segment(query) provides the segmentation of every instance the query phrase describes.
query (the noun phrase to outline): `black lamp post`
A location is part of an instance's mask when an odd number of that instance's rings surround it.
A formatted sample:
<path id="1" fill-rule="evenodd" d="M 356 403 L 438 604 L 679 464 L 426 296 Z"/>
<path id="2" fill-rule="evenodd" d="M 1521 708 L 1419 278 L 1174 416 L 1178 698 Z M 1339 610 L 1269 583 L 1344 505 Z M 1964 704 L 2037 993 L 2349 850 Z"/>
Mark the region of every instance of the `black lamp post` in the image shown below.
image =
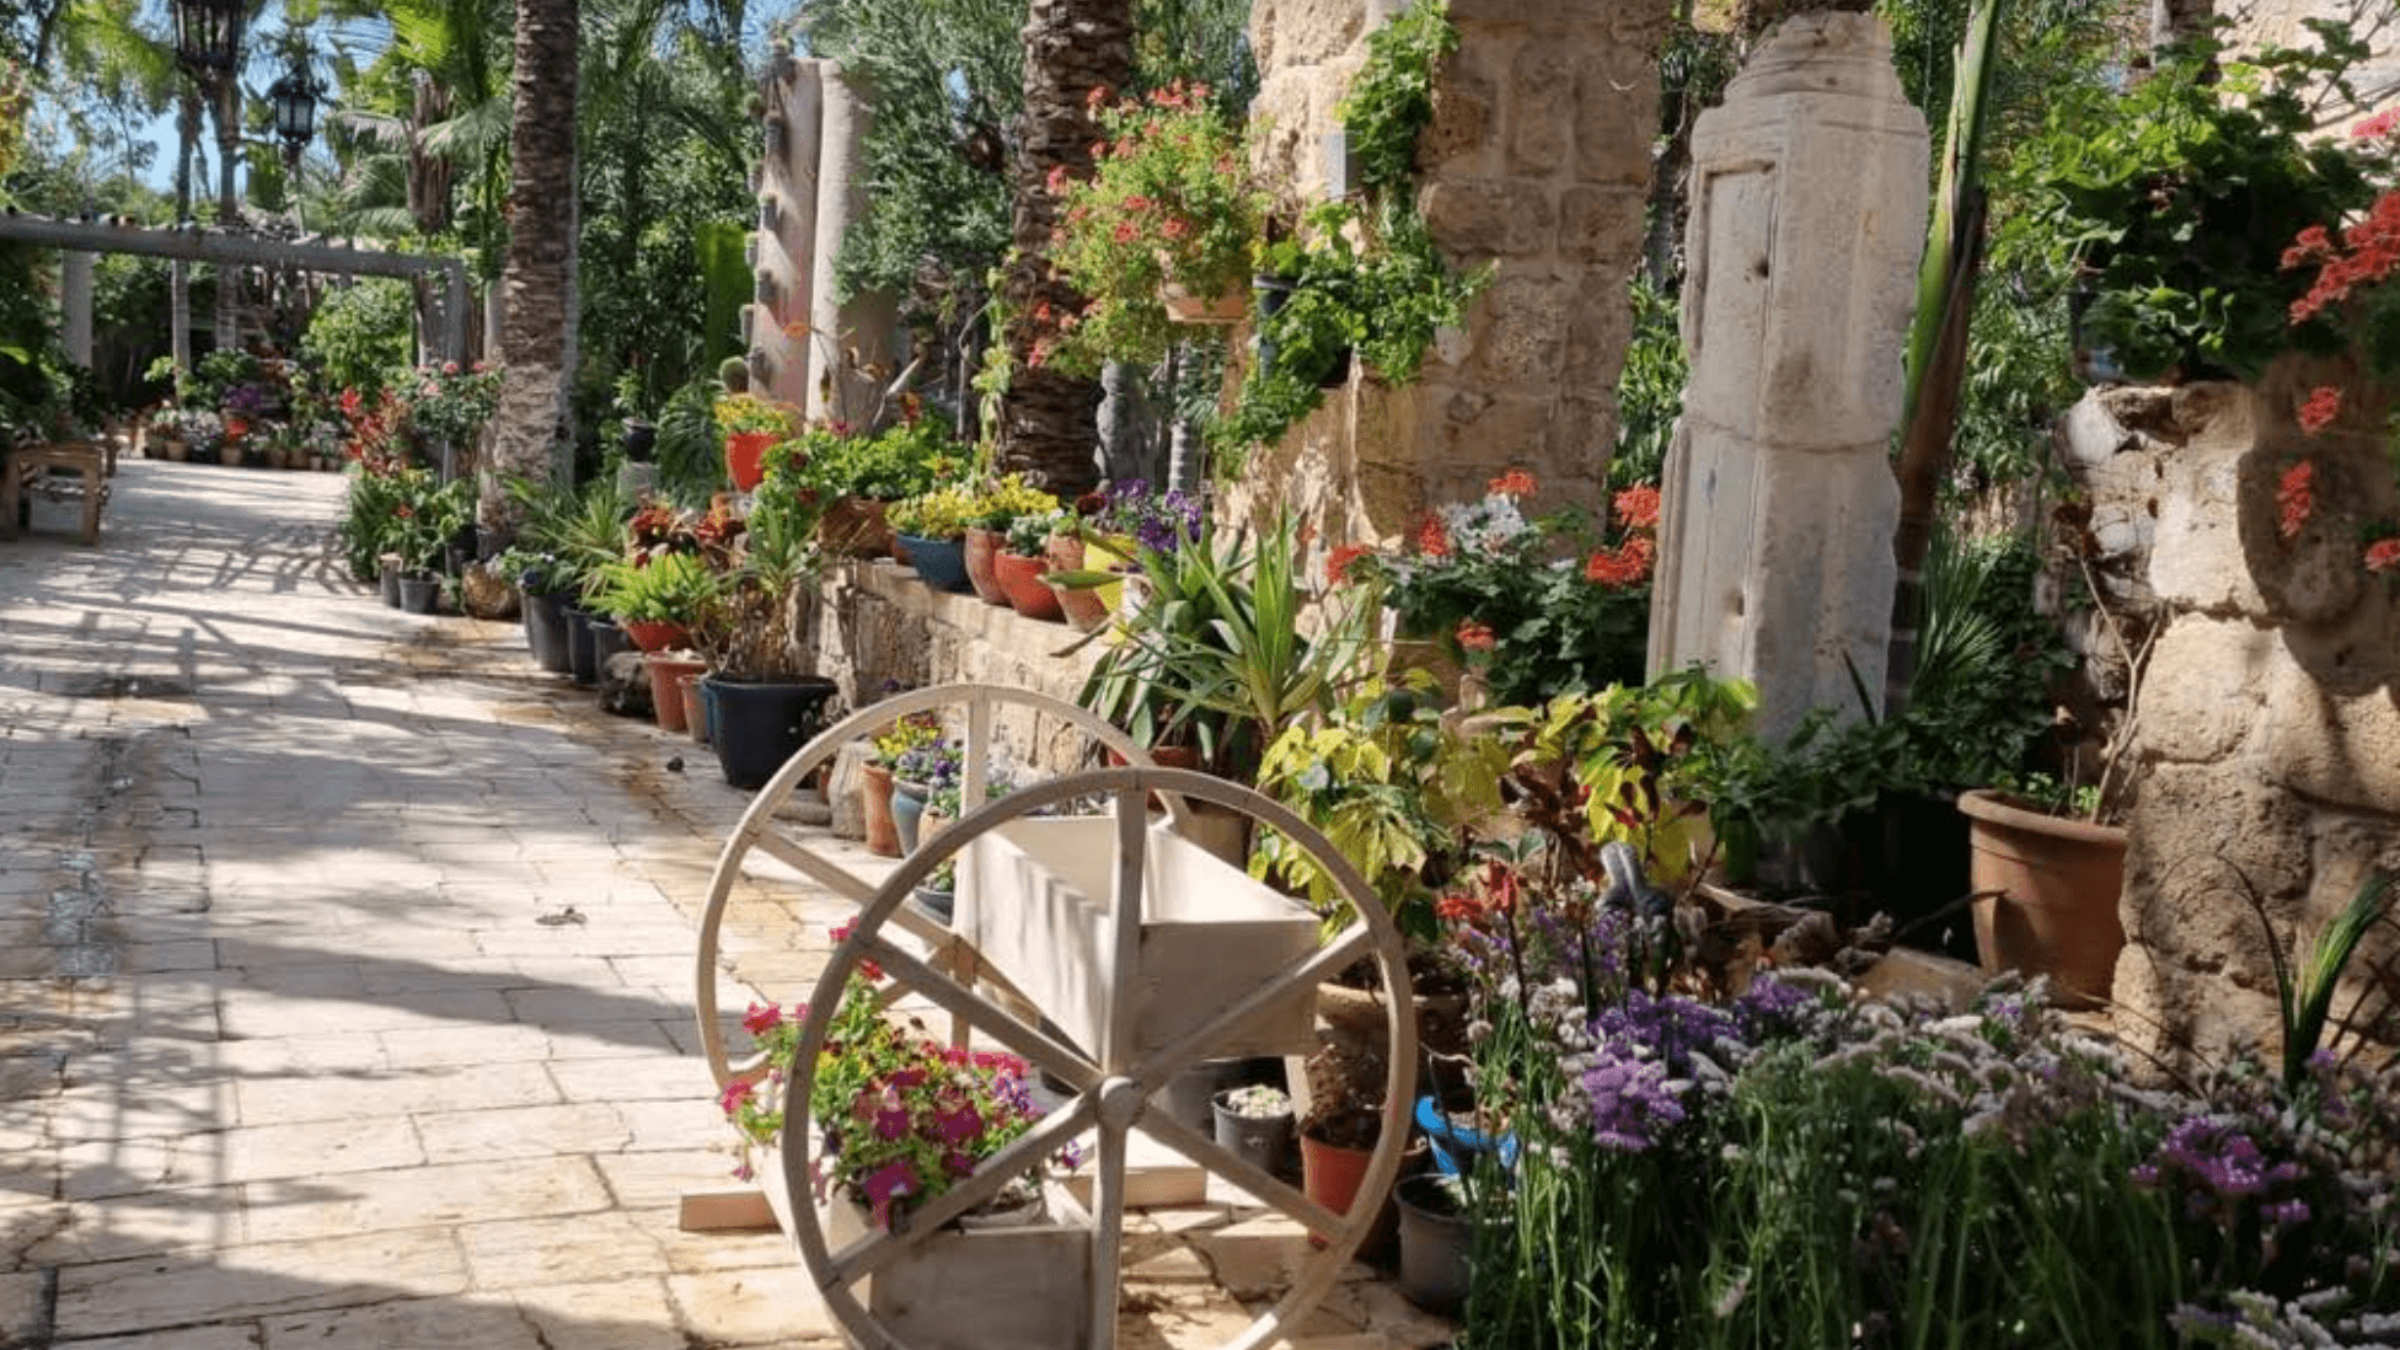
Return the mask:
<path id="1" fill-rule="evenodd" d="M 234 175 L 239 139 L 237 75 L 247 18 L 247 0 L 172 0 L 178 64 L 191 76 L 205 98 L 213 104 L 219 153 L 219 227 L 231 229 L 237 218 Z M 237 288 L 220 277 L 216 340 L 221 348 L 231 347 L 236 339 Z"/>
<path id="2" fill-rule="evenodd" d="M 301 222 L 300 176 L 299 169 L 303 151 L 313 136 L 319 100 L 326 88 L 311 72 L 306 51 L 295 51 L 292 68 L 270 85 L 267 92 L 275 130 L 282 143 L 288 191 L 292 194 L 295 222 Z"/>

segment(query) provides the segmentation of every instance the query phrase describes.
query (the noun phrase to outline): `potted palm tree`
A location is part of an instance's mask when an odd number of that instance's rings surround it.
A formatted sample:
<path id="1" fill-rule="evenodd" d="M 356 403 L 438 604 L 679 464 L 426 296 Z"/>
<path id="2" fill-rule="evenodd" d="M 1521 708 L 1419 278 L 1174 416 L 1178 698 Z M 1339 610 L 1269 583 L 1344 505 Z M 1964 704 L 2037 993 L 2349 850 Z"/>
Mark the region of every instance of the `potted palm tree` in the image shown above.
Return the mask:
<path id="1" fill-rule="evenodd" d="M 710 663 L 702 691 L 723 774 L 729 785 L 750 790 L 763 785 L 817 728 L 825 705 L 837 691 L 834 682 L 813 672 L 813 660 L 805 644 L 823 555 L 816 543 L 817 513 L 793 491 L 760 492 L 732 554 L 731 566 L 715 588 L 693 635 Z"/>

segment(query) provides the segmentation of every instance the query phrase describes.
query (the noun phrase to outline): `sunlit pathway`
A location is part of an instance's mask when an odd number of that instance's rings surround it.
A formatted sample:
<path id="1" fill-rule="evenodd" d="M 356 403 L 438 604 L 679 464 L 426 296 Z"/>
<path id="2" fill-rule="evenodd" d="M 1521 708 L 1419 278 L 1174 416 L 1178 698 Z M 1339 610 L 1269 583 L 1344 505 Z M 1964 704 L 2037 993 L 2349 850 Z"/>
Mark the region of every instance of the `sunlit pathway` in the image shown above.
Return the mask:
<path id="1" fill-rule="evenodd" d="M 829 1342 L 779 1235 L 683 1235 L 673 1225 L 679 1194 L 723 1186 L 732 1160 L 690 1025 L 691 919 L 720 839 L 744 805 L 699 754 L 689 776 L 669 770 L 677 742 L 599 712 L 527 663 L 511 627 L 405 616 L 375 604 L 326 549 L 342 477 L 128 461 L 95 550 L 71 542 L 65 507 L 37 505 L 34 534 L 0 546 L 0 1251 L 0 1344 L 191 1350 L 265 1346 L 624 1350 Z M 815 958 L 777 949 L 789 977 Z"/>

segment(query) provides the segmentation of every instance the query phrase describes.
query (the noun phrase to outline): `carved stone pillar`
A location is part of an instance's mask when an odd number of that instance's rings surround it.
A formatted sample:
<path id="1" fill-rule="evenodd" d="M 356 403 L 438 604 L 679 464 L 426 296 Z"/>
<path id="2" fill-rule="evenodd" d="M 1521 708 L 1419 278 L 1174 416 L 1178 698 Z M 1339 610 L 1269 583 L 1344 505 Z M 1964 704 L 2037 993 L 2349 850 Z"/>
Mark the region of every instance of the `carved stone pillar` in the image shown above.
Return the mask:
<path id="1" fill-rule="evenodd" d="M 1902 355 L 1928 213 L 1928 137 L 1921 114 L 1907 101 L 1891 65 L 1889 39 L 1874 17 L 1821 12 L 1792 19 L 1762 47 L 1694 131 L 1689 259 L 1681 325 L 1692 365 L 1681 429 L 1668 461 L 1649 654 L 1654 671 L 1703 662 L 1719 675 L 1753 678 L 1760 688 L 1759 734 L 1781 741 L 1815 705 L 1859 716 L 1849 665 L 1873 697 L 1882 687 L 1895 568 L 1892 549 L 1899 499 L 1887 449 L 1902 406 Z"/>
<path id="2" fill-rule="evenodd" d="M 821 83 L 821 127 L 810 301 L 807 412 L 811 420 L 839 420 L 861 425 L 874 414 L 881 390 L 897 373 L 889 368 L 895 313 L 893 297 L 880 292 L 863 292 L 840 301 L 836 267 L 842 239 L 867 206 L 861 161 L 870 111 L 858 92 L 828 65 Z"/>

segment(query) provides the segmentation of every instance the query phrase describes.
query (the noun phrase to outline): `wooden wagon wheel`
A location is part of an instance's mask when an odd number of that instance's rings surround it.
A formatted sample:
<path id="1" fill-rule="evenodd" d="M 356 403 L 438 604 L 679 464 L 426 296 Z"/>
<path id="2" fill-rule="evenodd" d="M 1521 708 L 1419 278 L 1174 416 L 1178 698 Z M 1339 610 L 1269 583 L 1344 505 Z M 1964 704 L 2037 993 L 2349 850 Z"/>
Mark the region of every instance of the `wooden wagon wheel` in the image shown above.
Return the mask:
<path id="1" fill-rule="evenodd" d="M 764 1181 L 780 1188 L 796 1243 L 833 1316 L 858 1345 L 910 1350 L 862 1301 L 854 1288 L 1082 1134 L 1098 1132 L 1090 1268 L 1089 1350 L 1114 1350 L 1122 1265 L 1127 1134 L 1135 1127 L 1325 1239 L 1278 1301 L 1225 1345 L 1248 1350 L 1287 1334 L 1331 1286 L 1378 1217 L 1372 1200 L 1337 1215 L 1293 1187 L 1241 1160 L 1189 1125 L 1148 1107 L 1154 1092 L 1300 990 L 1313 987 L 1363 958 L 1375 961 L 1387 991 L 1386 1077 L 1380 1136 L 1358 1194 L 1374 1198 L 1390 1188 L 1405 1148 L 1417 1050 L 1404 943 L 1362 879 L 1320 833 L 1272 800 L 1248 788 L 1195 772 L 1135 766 L 1062 776 L 970 810 L 860 898 L 863 912 L 817 982 L 801 1025 L 795 1063 L 815 1063 L 851 972 L 874 960 L 900 990 L 923 997 L 1071 1088 L 1075 1095 L 959 1183 L 912 1213 L 898 1234 L 876 1232 L 833 1252 L 812 1197 L 807 1075 L 794 1074 L 787 1086 L 781 1175 Z M 886 936 L 886 924 L 917 930 L 905 897 L 940 865 L 1002 826 L 1095 794 L 1113 803 L 1112 949 L 1102 951 L 1104 1017 L 1095 1052 L 1089 1054 L 1027 1021 Z M 1164 1045 L 1141 1052 L 1132 1035 L 1146 854 L 1153 840 L 1146 804 L 1154 791 L 1174 810 L 1180 798 L 1225 807 L 1287 836 L 1330 875 L 1352 919 L 1329 939 Z M 713 992 L 714 930 L 748 834 L 773 811 L 769 794 L 784 793 L 830 751 L 813 744 L 770 784 L 727 849 L 703 924 L 701 1031 L 720 1083 L 748 1074 L 727 1064 L 717 1034 Z M 959 693 L 929 690 L 873 708 L 834 729 L 847 735 Z M 857 890 L 815 870 L 820 860 L 773 834 L 766 850 L 849 896 Z M 969 694 L 987 714 L 990 701 L 1036 702 L 1030 695 L 987 689 Z"/>
<path id="2" fill-rule="evenodd" d="M 808 742 L 763 786 L 721 850 L 699 926 L 695 974 L 695 1005 L 701 1046 L 717 1088 L 760 1077 L 764 1068 L 754 1059 L 737 1065 L 728 1057 L 716 990 L 722 923 L 735 885 L 744 877 L 744 861 L 753 849 L 790 867 L 845 900 L 865 908 L 877 895 L 878 883 L 856 873 L 788 832 L 776 818 L 794 793 L 849 742 L 907 716 L 963 705 L 967 712 L 961 788 L 962 812 L 972 810 L 986 800 L 994 706 L 1013 705 L 1064 721 L 1137 766 L 1151 764 L 1149 754 L 1125 732 L 1079 706 L 1033 692 L 971 684 L 952 684 L 899 694 L 844 718 Z M 951 932 L 910 905 L 893 911 L 889 920 L 931 946 L 939 964 L 950 965 L 956 957 Z M 1161 798 L 1171 819 L 1182 819 L 1185 809 L 1178 797 Z"/>

